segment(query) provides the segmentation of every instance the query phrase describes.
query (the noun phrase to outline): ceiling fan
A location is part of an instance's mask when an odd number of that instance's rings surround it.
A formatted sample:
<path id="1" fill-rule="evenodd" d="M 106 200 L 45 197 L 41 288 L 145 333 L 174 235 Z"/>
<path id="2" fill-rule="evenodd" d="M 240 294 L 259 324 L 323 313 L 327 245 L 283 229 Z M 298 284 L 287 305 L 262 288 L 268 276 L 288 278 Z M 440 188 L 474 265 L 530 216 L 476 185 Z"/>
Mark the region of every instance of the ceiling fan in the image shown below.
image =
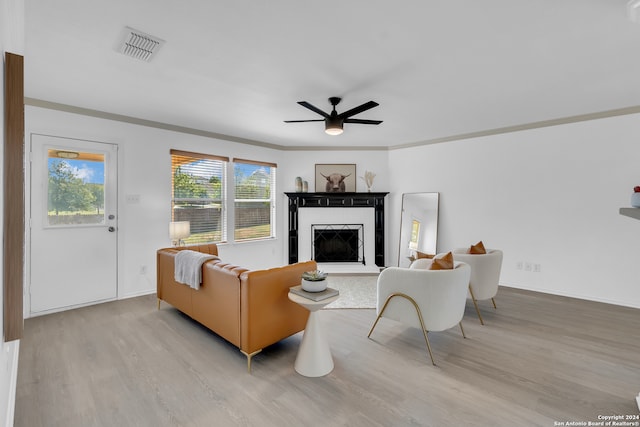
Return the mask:
<path id="1" fill-rule="evenodd" d="M 368 124 L 377 125 L 383 122 L 379 120 L 351 119 L 350 117 L 380 105 L 372 100 L 359 106 L 339 114 L 336 111 L 336 106 L 342 99 L 338 97 L 330 97 L 329 101 L 333 108 L 330 114 L 323 111 L 311 104 L 305 101 L 297 102 L 302 106 L 324 117 L 324 119 L 300 120 L 289 120 L 284 123 L 316 122 L 325 121 L 325 132 L 330 135 L 340 135 L 343 131 L 343 123 L 349 123 Z"/>

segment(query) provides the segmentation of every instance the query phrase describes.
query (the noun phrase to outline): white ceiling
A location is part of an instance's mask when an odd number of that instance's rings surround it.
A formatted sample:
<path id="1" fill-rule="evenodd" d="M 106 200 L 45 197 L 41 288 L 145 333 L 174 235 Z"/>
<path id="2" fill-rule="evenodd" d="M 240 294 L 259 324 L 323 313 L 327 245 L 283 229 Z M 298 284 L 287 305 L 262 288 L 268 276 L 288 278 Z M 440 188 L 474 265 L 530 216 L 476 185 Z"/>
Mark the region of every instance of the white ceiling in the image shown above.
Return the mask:
<path id="1" fill-rule="evenodd" d="M 460 135 L 640 105 L 640 26 L 627 19 L 626 0 L 408 0 L 326 0 L 321 2 L 297 0 L 103 0 L 30 0 L 25 2 L 26 39 L 25 60 L 25 95 L 29 98 L 175 125 L 281 146 L 358 147 L 388 147 L 425 142 Z M 330 112 L 329 96 L 343 97 L 338 113 L 373 99 L 381 105 L 353 118 L 384 120 L 381 126 L 346 124 L 342 136 L 325 135 L 322 123 L 284 124 L 283 120 L 321 118 L 295 102 L 303 100 Z M 119 39 L 125 25 L 166 40 L 158 54 L 149 64 L 118 53 Z"/>

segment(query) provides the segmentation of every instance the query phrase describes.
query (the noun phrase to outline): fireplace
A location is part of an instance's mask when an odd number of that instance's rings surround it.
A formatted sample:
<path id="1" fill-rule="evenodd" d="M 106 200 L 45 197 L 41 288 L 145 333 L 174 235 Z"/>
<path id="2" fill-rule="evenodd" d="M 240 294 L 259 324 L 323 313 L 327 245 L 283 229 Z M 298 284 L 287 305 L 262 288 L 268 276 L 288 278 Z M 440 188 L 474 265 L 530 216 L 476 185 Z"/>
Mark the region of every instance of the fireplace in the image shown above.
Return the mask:
<path id="1" fill-rule="evenodd" d="M 307 226 L 321 223 L 325 225 L 342 223 L 355 224 L 364 223 L 363 240 L 367 241 L 362 259 L 357 262 L 364 264 L 365 257 L 371 266 L 385 267 L 385 196 L 389 193 L 381 192 L 359 193 L 355 192 L 339 193 L 285 193 L 289 200 L 288 215 L 288 251 L 290 264 L 298 262 L 300 250 L 304 259 L 308 259 L 313 245 L 313 238 Z M 300 210 L 304 210 L 306 219 L 300 217 Z M 322 214 L 311 214 L 312 211 L 322 211 Z M 312 222 L 308 222 L 310 216 L 315 218 Z M 362 214 L 355 215 L 359 211 L 364 211 Z"/>
<path id="2" fill-rule="evenodd" d="M 318 262 L 326 262 L 359 263 L 365 264 L 364 249 L 364 224 L 314 224 L 311 226 L 313 243 L 312 248 L 312 258 Z"/>

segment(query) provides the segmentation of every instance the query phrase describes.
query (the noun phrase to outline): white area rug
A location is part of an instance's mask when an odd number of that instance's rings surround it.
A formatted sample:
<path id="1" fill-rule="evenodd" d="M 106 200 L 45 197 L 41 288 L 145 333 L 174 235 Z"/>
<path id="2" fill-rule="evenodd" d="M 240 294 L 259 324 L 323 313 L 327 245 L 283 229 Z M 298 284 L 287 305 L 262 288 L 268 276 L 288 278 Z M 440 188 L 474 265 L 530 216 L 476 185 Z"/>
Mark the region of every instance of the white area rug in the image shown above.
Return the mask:
<path id="1" fill-rule="evenodd" d="M 328 286 L 339 290 L 340 294 L 339 298 L 334 302 L 326 306 L 325 309 L 341 309 L 376 308 L 376 285 L 378 275 L 349 275 L 329 274 L 328 280 L 329 280 Z"/>

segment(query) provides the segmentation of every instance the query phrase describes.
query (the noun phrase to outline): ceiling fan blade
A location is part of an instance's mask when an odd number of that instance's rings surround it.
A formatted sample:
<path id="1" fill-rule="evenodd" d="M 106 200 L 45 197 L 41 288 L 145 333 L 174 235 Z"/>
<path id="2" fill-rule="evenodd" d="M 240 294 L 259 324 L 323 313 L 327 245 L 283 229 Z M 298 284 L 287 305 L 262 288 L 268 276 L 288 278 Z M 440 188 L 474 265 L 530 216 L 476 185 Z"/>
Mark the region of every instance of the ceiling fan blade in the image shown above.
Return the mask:
<path id="1" fill-rule="evenodd" d="M 350 110 L 341 113 L 336 117 L 341 118 L 347 118 L 351 116 L 355 115 L 375 107 L 379 105 L 379 104 L 373 101 L 369 101 L 369 102 L 363 104 Z"/>
<path id="2" fill-rule="evenodd" d="M 323 111 L 309 103 L 305 101 L 299 101 L 298 104 L 308 109 L 317 113 L 326 118 L 328 118 L 329 116 L 330 115 Z"/>
<path id="3" fill-rule="evenodd" d="M 315 119 L 313 120 L 286 120 L 283 122 L 288 123 L 293 123 L 310 122 L 323 122 L 326 120 L 322 119 Z"/>
<path id="4" fill-rule="evenodd" d="M 346 119 L 345 118 L 344 123 L 349 123 L 368 124 L 377 125 L 383 122 L 380 120 L 375 120 L 355 119 Z"/>

